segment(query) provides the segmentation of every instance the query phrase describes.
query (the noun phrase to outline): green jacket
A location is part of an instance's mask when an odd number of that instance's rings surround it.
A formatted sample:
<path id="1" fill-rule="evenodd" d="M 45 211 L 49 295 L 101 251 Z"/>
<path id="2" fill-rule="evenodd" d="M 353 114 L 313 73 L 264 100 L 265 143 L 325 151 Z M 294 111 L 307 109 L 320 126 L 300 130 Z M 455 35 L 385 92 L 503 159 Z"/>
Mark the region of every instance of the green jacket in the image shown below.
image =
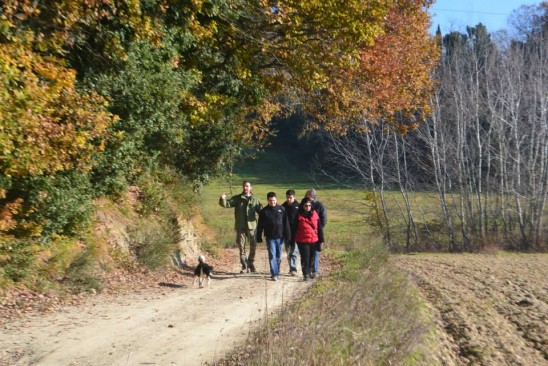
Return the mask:
<path id="1" fill-rule="evenodd" d="M 260 201 L 253 195 L 247 197 L 242 194 L 240 194 L 224 200 L 220 197 L 219 202 L 220 206 L 227 208 L 231 208 L 234 207 L 235 225 L 235 229 L 247 229 L 252 230 L 256 229 L 257 223 L 257 215 L 262 208 Z"/>

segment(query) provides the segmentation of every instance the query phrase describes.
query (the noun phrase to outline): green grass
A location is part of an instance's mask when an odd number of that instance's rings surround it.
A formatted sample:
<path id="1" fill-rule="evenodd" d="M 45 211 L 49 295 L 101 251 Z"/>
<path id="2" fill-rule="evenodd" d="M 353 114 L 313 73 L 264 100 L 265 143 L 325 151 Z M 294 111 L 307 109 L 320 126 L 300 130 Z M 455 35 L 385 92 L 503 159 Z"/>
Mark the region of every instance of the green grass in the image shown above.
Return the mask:
<path id="1" fill-rule="evenodd" d="M 364 209 L 366 202 L 364 198 L 365 194 L 351 189 L 328 188 L 322 189 L 316 188 L 318 192 L 318 198 L 326 207 L 328 215 L 328 222 L 325 232 L 326 243 L 331 246 L 340 247 L 355 245 L 364 241 L 373 230 L 365 220 Z M 241 184 L 243 178 L 236 176 L 233 180 L 239 183 L 230 190 L 230 185 L 223 180 L 216 181 L 204 188 L 200 206 L 206 225 L 213 230 L 220 246 L 229 246 L 234 240 L 234 214 L 233 209 L 225 209 L 218 205 L 219 196 L 224 192 L 230 196 L 241 192 Z M 255 183 L 251 180 L 254 195 L 260 199 L 262 203 L 266 205 L 266 194 L 271 191 L 276 192 L 280 204 L 285 201 L 285 192 L 289 189 L 295 189 L 297 199 L 303 198 L 307 189 L 314 187 L 313 184 L 296 184 L 290 185 L 275 183 Z"/>
<path id="2" fill-rule="evenodd" d="M 241 192 L 241 184 L 244 179 L 252 182 L 254 194 L 264 203 L 266 199 L 266 193 L 270 191 L 276 192 L 281 203 L 285 200 L 285 190 L 294 189 L 299 200 L 303 197 L 306 190 L 313 187 L 318 191 L 318 198 L 326 207 L 328 214 L 328 224 L 324 233 L 328 246 L 339 249 L 357 246 L 366 247 L 372 233 L 379 232 L 379 226 L 373 208 L 374 204 L 371 191 L 346 187 L 329 182 L 318 180 L 319 175 L 312 173 L 310 169 L 300 170 L 291 164 L 291 160 L 282 152 L 258 154 L 257 158 L 234 166 L 235 174 L 213 181 L 209 186 L 205 187 L 203 191 L 201 208 L 207 224 L 213 231 L 220 247 L 234 246 L 233 219 L 233 210 L 220 208 L 217 202 L 222 191 L 232 196 Z M 411 232 L 410 244 L 407 246 L 407 216 L 403 197 L 400 191 L 384 191 L 390 231 L 391 249 L 397 251 L 448 250 L 449 238 L 436 192 L 421 191 L 409 193 L 410 204 L 417 230 L 418 238 L 414 237 L 415 232 Z M 456 241 L 461 239 L 459 228 L 460 219 L 452 206 Z M 459 197 L 450 197 L 451 203 Z"/>
<path id="3" fill-rule="evenodd" d="M 225 209 L 219 206 L 218 201 L 220 196 L 224 191 L 228 196 L 239 194 L 242 190 L 242 182 L 247 179 L 252 183 L 253 193 L 265 206 L 266 202 L 266 194 L 271 191 L 277 194 L 279 205 L 285 201 L 285 192 L 289 189 L 295 190 L 297 200 L 303 199 L 307 189 L 314 188 L 318 191 L 318 199 L 325 205 L 328 215 L 328 223 L 324 234 L 328 246 L 338 248 L 367 244 L 367 238 L 373 230 L 366 220 L 366 215 L 368 211 L 366 196 L 366 192 L 348 188 L 343 188 L 335 184 L 314 181 L 312 173 L 297 170 L 282 154 L 260 154 L 258 158 L 235 166 L 235 174 L 214 180 L 202 190 L 200 208 L 206 224 L 213 232 L 219 246 L 228 247 L 235 245 L 233 209 Z"/>

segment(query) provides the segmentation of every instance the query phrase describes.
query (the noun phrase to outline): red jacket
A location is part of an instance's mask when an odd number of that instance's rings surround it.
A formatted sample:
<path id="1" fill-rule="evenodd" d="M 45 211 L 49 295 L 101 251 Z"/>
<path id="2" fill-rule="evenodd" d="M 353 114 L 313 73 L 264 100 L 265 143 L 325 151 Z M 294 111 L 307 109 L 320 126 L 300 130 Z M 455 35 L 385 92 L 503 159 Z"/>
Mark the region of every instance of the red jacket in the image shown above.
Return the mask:
<path id="1" fill-rule="evenodd" d="M 319 217 L 316 211 L 312 211 L 311 217 L 307 218 L 303 216 L 299 213 L 297 216 L 297 225 L 295 236 L 295 242 L 305 244 L 314 244 L 318 242 L 321 238 L 318 232 L 319 224 Z"/>

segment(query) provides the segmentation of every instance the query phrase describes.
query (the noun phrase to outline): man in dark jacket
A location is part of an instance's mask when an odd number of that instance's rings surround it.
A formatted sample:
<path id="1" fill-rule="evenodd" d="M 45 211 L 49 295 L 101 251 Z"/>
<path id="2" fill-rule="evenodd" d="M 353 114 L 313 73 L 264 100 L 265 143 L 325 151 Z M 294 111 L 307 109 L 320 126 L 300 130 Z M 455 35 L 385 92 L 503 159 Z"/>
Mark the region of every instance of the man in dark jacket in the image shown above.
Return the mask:
<path id="1" fill-rule="evenodd" d="M 316 189 L 312 188 L 306 191 L 305 197 L 309 198 L 312 202 L 312 209 L 318 213 L 320 220 L 320 225 L 323 229 L 327 223 L 327 212 L 324 206 L 317 198 L 317 194 Z M 320 256 L 320 252 L 322 249 L 318 244 L 315 249 L 313 272 L 312 271 L 311 277 L 314 278 L 319 270 Z"/>
<path id="2" fill-rule="evenodd" d="M 260 211 L 257 227 L 257 242 L 261 244 L 262 240 L 263 232 L 266 239 L 269 257 L 271 278 L 274 281 L 278 281 L 282 254 L 282 246 L 285 238 L 286 242 L 291 240 L 291 236 L 289 222 L 284 208 L 277 204 L 276 194 L 270 191 L 267 195 L 268 205 Z"/>
<path id="3" fill-rule="evenodd" d="M 293 238 L 295 231 L 295 219 L 297 215 L 299 207 L 299 203 L 295 199 L 295 191 L 291 189 L 286 192 L 286 201 L 282 205 L 286 212 L 287 217 L 290 224 L 290 230 Z M 297 246 L 293 242 L 289 241 L 285 241 L 284 243 L 288 261 L 291 276 L 297 276 L 297 263 L 299 251 Z"/>

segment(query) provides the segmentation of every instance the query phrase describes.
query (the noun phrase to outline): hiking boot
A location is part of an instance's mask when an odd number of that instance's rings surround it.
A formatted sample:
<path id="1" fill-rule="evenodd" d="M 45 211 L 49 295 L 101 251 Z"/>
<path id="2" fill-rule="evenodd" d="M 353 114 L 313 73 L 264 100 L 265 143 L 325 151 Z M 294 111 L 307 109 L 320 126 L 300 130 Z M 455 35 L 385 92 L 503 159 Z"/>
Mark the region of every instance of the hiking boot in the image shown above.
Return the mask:
<path id="1" fill-rule="evenodd" d="M 257 271 L 253 264 L 250 264 L 248 269 L 248 273 L 250 270 L 252 273 L 256 273 Z"/>
<path id="2" fill-rule="evenodd" d="M 278 282 L 278 278 L 276 276 L 272 276 L 271 279 L 271 280 L 276 282 L 277 280 Z"/>
<path id="3" fill-rule="evenodd" d="M 249 268 L 244 264 L 243 263 L 242 268 L 240 272 L 240 274 L 249 273 Z"/>
<path id="4" fill-rule="evenodd" d="M 294 277 L 297 276 L 297 271 L 291 271 L 290 274 L 290 276 Z"/>

